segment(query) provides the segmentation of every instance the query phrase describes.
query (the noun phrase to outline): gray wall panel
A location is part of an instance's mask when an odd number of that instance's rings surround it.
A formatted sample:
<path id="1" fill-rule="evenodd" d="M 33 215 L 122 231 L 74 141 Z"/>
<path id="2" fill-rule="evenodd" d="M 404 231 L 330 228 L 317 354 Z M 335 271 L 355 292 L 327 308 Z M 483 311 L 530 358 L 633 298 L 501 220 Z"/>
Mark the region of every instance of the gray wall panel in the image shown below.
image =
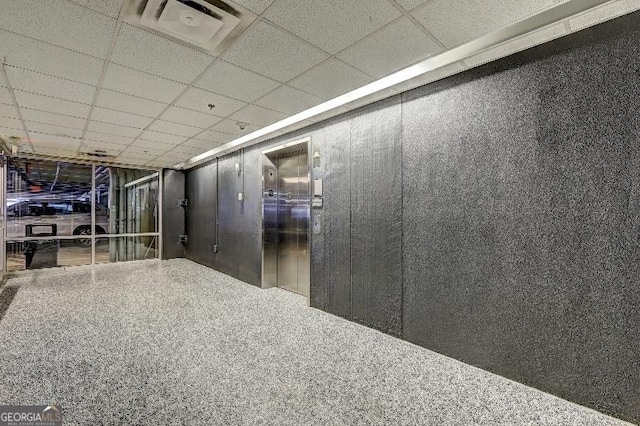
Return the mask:
<path id="1" fill-rule="evenodd" d="M 216 197 L 216 164 L 214 162 L 204 166 L 188 171 L 186 175 L 186 197 L 189 201 L 189 206 L 186 210 L 186 229 L 188 237 L 188 243 L 185 249 L 185 256 L 189 259 L 210 267 L 214 267 L 214 258 L 213 247 L 215 243 Z"/>
<path id="2" fill-rule="evenodd" d="M 311 292 L 319 294 L 316 299 L 312 298 L 312 306 L 320 306 L 318 300 L 322 301 L 323 310 L 347 318 L 351 319 L 351 266 L 350 219 L 350 119 L 344 116 L 342 120 L 334 120 L 329 123 L 319 132 L 312 136 L 311 156 L 317 151 L 321 155 L 320 166 L 313 169 L 314 178 L 323 178 L 324 195 L 322 208 L 312 208 L 313 220 L 319 220 L 321 233 L 312 233 L 312 281 Z"/>
<path id="3" fill-rule="evenodd" d="M 185 248 L 179 241 L 179 236 L 184 232 L 185 222 L 185 208 L 178 206 L 178 200 L 185 197 L 185 172 L 165 169 L 162 171 L 164 184 L 163 189 L 163 259 L 170 259 L 184 257 L 185 253 Z"/>
<path id="4" fill-rule="evenodd" d="M 219 205 L 218 212 L 219 216 L 218 227 L 218 232 L 219 252 L 214 255 L 215 261 L 215 269 L 234 277 L 238 276 L 239 241 L 238 234 L 238 230 L 241 202 L 237 199 L 238 193 L 241 189 L 241 174 L 235 170 L 235 163 L 241 161 L 239 153 L 235 153 L 219 159 L 218 167 L 219 191 L 218 201 Z"/>
<path id="5" fill-rule="evenodd" d="M 357 111 L 351 120 L 351 244 L 352 284 L 351 288 L 352 314 L 354 320 L 396 335 L 401 335 L 402 281 L 402 206 L 401 108 L 400 95 Z"/>
<path id="6" fill-rule="evenodd" d="M 566 51 L 565 39 L 555 51 L 552 43 L 477 71 L 474 77 L 453 78 L 441 91 L 425 88 L 406 95 L 403 113 L 404 211 L 404 336 L 413 342 L 588 406 L 635 421 L 640 419 L 640 345 L 630 332 L 640 327 L 640 247 L 638 240 L 640 171 L 638 73 L 640 32 L 636 29 L 624 36 L 592 42 L 595 33 L 576 35 L 579 44 Z M 626 22 L 637 27 L 637 17 Z"/>
<path id="7" fill-rule="evenodd" d="M 238 273 L 237 278 L 241 280 L 257 286 L 261 286 L 262 254 L 262 172 L 261 149 L 256 147 L 245 150 L 243 170 L 244 176 L 244 201 L 239 203 L 238 232 L 239 241 L 238 260 Z"/>

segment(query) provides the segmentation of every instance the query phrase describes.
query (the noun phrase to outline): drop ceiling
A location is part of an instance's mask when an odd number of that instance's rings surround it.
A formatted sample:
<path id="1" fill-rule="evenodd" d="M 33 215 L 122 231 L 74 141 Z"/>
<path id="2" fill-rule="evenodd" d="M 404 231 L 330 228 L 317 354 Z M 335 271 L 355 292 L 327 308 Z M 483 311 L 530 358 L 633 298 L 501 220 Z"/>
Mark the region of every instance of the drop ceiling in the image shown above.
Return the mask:
<path id="1" fill-rule="evenodd" d="M 430 57 L 439 54 L 566 1 L 558 0 L 238 0 L 225 2 L 250 14 L 251 24 L 217 56 L 124 22 L 123 0 L 0 0 L 0 57 L 4 62 L 0 79 L 0 135 L 18 144 L 21 154 L 84 159 L 98 149 L 110 155 L 106 162 L 142 167 L 169 167 Z M 448 66 L 306 122 L 297 127 L 427 83 L 640 8 L 640 0 L 617 0 L 518 40 Z"/>

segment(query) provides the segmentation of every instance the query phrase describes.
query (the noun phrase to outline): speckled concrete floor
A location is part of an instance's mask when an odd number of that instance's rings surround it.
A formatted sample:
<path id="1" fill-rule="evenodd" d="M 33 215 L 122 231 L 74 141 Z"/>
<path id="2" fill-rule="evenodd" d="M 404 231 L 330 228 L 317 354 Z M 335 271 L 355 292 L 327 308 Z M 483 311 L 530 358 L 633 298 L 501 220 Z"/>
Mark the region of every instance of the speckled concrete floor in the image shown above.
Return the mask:
<path id="1" fill-rule="evenodd" d="M 484 425 L 616 425 L 622 422 L 366 328 L 305 306 L 305 298 L 277 289 L 263 291 L 186 260 L 111 265 L 9 280 L 8 287 L 20 287 L 0 324 L 0 404 L 62 404 L 68 424 L 166 424 L 213 425 L 256 424 L 299 425 L 379 424 Z"/>

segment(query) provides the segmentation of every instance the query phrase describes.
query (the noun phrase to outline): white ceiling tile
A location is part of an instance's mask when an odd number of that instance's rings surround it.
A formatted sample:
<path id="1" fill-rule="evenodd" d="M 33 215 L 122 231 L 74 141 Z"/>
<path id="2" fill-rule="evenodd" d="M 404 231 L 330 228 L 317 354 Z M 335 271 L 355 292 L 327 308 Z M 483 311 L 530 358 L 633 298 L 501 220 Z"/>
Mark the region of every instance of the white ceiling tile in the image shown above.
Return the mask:
<path id="1" fill-rule="evenodd" d="M 46 75 L 7 66 L 6 71 L 13 88 L 29 92 L 82 103 L 91 104 L 96 87 Z"/>
<path id="2" fill-rule="evenodd" d="M 128 164 L 145 165 L 151 161 L 157 158 L 157 155 L 153 154 L 139 154 L 128 152 L 123 152 L 117 157 L 117 161 Z"/>
<path id="3" fill-rule="evenodd" d="M 204 90 L 193 88 L 189 88 L 175 103 L 176 106 L 193 110 L 208 114 L 213 114 L 221 117 L 225 117 L 240 109 L 246 105 L 246 103 Z M 210 104 L 216 105 L 212 110 L 207 106 Z"/>
<path id="4" fill-rule="evenodd" d="M 68 116 L 24 108 L 21 108 L 21 112 L 24 120 L 34 122 L 59 126 L 68 127 L 76 129 L 83 130 L 87 119 Z"/>
<path id="5" fill-rule="evenodd" d="M 106 123 L 94 121 L 91 121 L 88 126 L 87 130 L 89 131 L 121 136 L 130 138 L 134 138 L 141 133 L 141 129 Z"/>
<path id="6" fill-rule="evenodd" d="M 131 158 L 146 158 L 148 161 L 164 153 L 174 145 L 158 145 L 155 149 L 149 148 L 143 148 L 129 147 L 121 152 L 120 155 L 124 157 Z"/>
<path id="7" fill-rule="evenodd" d="M 225 143 L 231 141 L 237 137 L 233 134 L 225 133 L 213 130 L 206 130 L 206 131 L 187 141 L 183 143 L 186 145 L 196 147 L 200 147 L 202 144 L 199 142 L 204 142 L 208 143 L 215 142 Z"/>
<path id="8" fill-rule="evenodd" d="M 28 144 L 29 139 L 27 135 L 23 130 L 4 128 L 0 125 L 0 135 L 7 137 L 15 138 L 16 137 L 21 139 L 20 143 Z"/>
<path id="9" fill-rule="evenodd" d="M 25 121 L 26 126 L 29 133 L 33 139 L 33 133 L 39 133 L 70 138 L 81 138 L 82 134 L 82 129 L 77 129 L 54 125 L 32 122 Z"/>
<path id="10" fill-rule="evenodd" d="M 181 146 L 202 150 L 203 152 L 218 144 L 222 144 L 225 142 L 220 142 L 203 140 L 192 138 L 184 142 Z"/>
<path id="11" fill-rule="evenodd" d="M 454 47 L 484 34 L 500 28 L 541 11 L 566 0 L 541 0 L 537 1 L 523 0 L 460 0 L 456 1 L 446 0 L 434 0 L 411 12 L 416 19 L 440 41 L 448 47 Z"/>
<path id="12" fill-rule="evenodd" d="M 87 140 L 86 137 L 82 144 L 82 145 L 88 149 L 93 149 L 91 150 L 100 149 L 106 150 L 109 152 L 119 152 L 125 149 L 127 145 L 99 141 Z"/>
<path id="13" fill-rule="evenodd" d="M 158 156 L 157 160 L 165 159 L 172 160 L 175 162 L 173 164 L 190 158 L 192 156 L 191 155 L 176 151 L 173 150 L 173 149 L 163 153 L 158 153 L 159 157 Z"/>
<path id="14" fill-rule="evenodd" d="M 5 117 L 17 119 L 19 119 L 19 117 L 16 109 L 14 105 L 2 104 L 0 104 L 0 116 Z"/>
<path id="15" fill-rule="evenodd" d="M 146 147 L 141 145 L 142 148 L 146 148 L 149 152 L 145 154 L 137 152 L 130 152 L 130 154 L 138 157 L 147 156 L 149 160 L 153 158 L 166 152 L 177 145 L 169 144 L 152 143 L 148 141 L 141 140 L 137 142 L 146 143 Z"/>
<path id="16" fill-rule="evenodd" d="M 569 20 L 569 25 L 573 31 L 577 31 L 600 23 L 609 20 L 637 9 L 640 7 L 640 3 L 636 0 L 619 0 L 621 1 L 610 2 L 581 14 L 577 15 Z"/>
<path id="17" fill-rule="evenodd" d="M 131 163 L 144 164 L 157 156 L 153 154 L 142 154 L 124 151 L 118 155 L 117 159 L 124 162 Z"/>
<path id="18" fill-rule="evenodd" d="M 177 107 L 171 107 L 159 117 L 164 120 L 187 125 L 202 128 L 202 129 L 210 127 L 221 120 L 221 118 L 212 114 L 206 114 Z"/>
<path id="19" fill-rule="evenodd" d="M 192 148 L 199 151 L 199 153 L 202 153 L 218 147 L 225 144 L 226 142 L 209 141 L 205 141 L 192 139 L 184 143 L 182 146 L 186 148 Z M 198 154 L 193 154 L 196 155 Z"/>
<path id="20" fill-rule="evenodd" d="M 102 60 L 86 55 L 58 47 L 9 32 L 0 30 L 0 38 L 2 42 L 0 46 L 0 57 L 6 58 L 6 65 L 13 66 L 84 83 L 97 85 L 103 64 Z"/>
<path id="21" fill-rule="evenodd" d="M 305 71 L 328 57 L 326 53 L 309 45 L 295 37 L 264 22 L 258 22 L 245 31 L 242 35 L 223 55 L 225 60 L 281 82 L 285 82 Z"/>
<path id="22" fill-rule="evenodd" d="M 173 147 L 173 145 L 165 144 L 155 144 L 156 149 L 151 148 L 148 146 L 140 146 L 136 145 L 137 142 L 132 145 L 127 147 L 122 151 L 124 152 L 138 155 L 151 156 L 159 155 L 158 152 L 164 152 Z"/>
<path id="23" fill-rule="evenodd" d="M 236 99 L 248 102 L 252 102 L 259 97 L 278 87 L 279 83 L 273 80 L 224 61 L 219 59 L 209 68 L 195 86 L 207 90 Z"/>
<path id="24" fill-rule="evenodd" d="M 399 5 L 407 11 L 409 11 L 425 3 L 430 0 L 395 0 Z"/>
<path id="25" fill-rule="evenodd" d="M 110 64 L 103 83 L 103 87 L 112 90 L 161 102 L 168 103 L 172 102 L 187 86 L 181 83 L 174 82 L 169 80 L 117 65 L 118 64 Z"/>
<path id="26" fill-rule="evenodd" d="M 316 105 L 322 102 L 322 99 L 318 97 L 301 91 L 286 85 L 283 85 L 256 101 L 253 103 L 273 110 L 277 110 L 287 114 L 292 115 Z"/>
<path id="27" fill-rule="evenodd" d="M 288 84 L 301 90 L 311 93 L 326 99 L 332 98 L 362 86 L 372 81 L 372 79 L 360 71 L 346 64 L 339 60 L 333 58 L 315 67 L 304 74 L 293 80 Z"/>
<path id="28" fill-rule="evenodd" d="M 0 28 L 73 50 L 100 58 L 105 58 L 116 24 L 115 20 L 86 8 L 64 0 L 49 0 L 45 1 L 37 0 L 17 0 L 12 1 L 3 1 L 0 17 Z"/>
<path id="29" fill-rule="evenodd" d="M 125 164 L 139 166 L 144 166 L 149 162 L 149 158 L 133 158 L 124 154 L 120 154 L 117 158 L 116 161 L 120 163 Z"/>
<path id="30" fill-rule="evenodd" d="M 272 4 L 274 0 L 233 0 L 234 2 L 243 7 L 259 15 L 264 12 L 264 10 Z"/>
<path id="31" fill-rule="evenodd" d="M 268 125 L 285 118 L 286 114 L 275 111 L 258 106 L 253 105 L 249 105 L 244 108 L 231 115 L 229 118 L 235 120 L 254 124 L 261 127 Z"/>
<path id="32" fill-rule="evenodd" d="M 350 1 L 338 0 L 309 1 L 289 0 L 279 0 L 263 15 L 266 19 L 289 31 L 332 54 L 335 54 L 350 45 L 363 38 L 395 19 L 401 16 L 401 12 L 392 6 L 388 0 Z"/>
<path id="33" fill-rule="evenodd" d="M 182 136 L 187 137 L 191 137 L 201 132 L 204 129 L 201 128 L 190 126 L 175 123 L 161 120 L 155 120 L 148 128 L 149 130 L 159 132 Z"/>
<path id="34" fill-rule="evenodd" d="M 187 137 L 157 132 L 149 130 L 145 130 L 139 138 L 148 141 L 164 143 L 178 145 L 185 141 Z M 139 140 L 135 142 L 138 143 L 142 142 Z"/>
<path id="35" fill-rule="evenodd" d="M 225 119 L 217 124 L 210 129 L 217 132 L 227 133 L 231 135 L 237 136 L 250 133 L 258 129 L 258 127 L 254 125 L 250 124 L 246 126 L 244 130 L 241 130 L 237 124 L 236 120 Z M 202 137 L 202 135 L 199 135 L 198 138 Z"/>
<path id="36" fill-rule="evenodd" d="M 142 140 L 138 140 L 132 145 L 126 148 L 123 152 L 124 153 L 132 154 L 134 156 L 151 158 L 163 154 L 171 149 L 176 145 L 168 144 L 164 144 L 155 142 L 151 142 Z"/>
<path id="37" fill-rule="evenodd" d="M 206 152 L 201 148 L 196 148 L 188 146 L 182 145 L 181 145 L 174 148 L 169 152 L 174 153 L 176 153 L 190 157 L 197 155 L 203 152 Z"/>
<path id="38" fill-rule="evenodd" d="M 0 116 L 0 129 L 7 129 L 22 130 L 23 128 L 22 122 L 18 119 L 17 118 L 5 117 Z"/>
<path id="39" fill-rule="evenodd" d="M 214 59 L 213 57 L 151 33 L 127 24 L 123 24 L 118 35 L 115 47 L 110 61 L 119 64 L 176 81 L 189 83 L 203 71 Z"/>
<path id="40" fill-rule="evenodd" d="M 40 95 L 22 91 L 16 90 L 15 94 L 18 104 L 22 108 L 28 108 L 82 118 L 86 118 L 88 116 L 90 105 L 82 103 L 68 101 L 47 96 Z"/>
<path id="41" fill-rule="evenodd" d="M 76 150 L 79 148 L 81 141 L 80 139 L 67 137 L 59 135 L 54 135 L 35 132 L 30 132 L 31 140 L 32 144 L 37 147 L 47 147 L 68 149 L 72 149 Z"/>
<path id="42" fill-rule="evenodd" d="M 364 39 L 349 47 L 339 54 L 338 57 L 353 66 L 375 77 L 379 78 L 399 70 L 437 53 L 442 50 L 439 45 L 418 28 L 408 18 L 403 17 Z"/>
<path id="43" fill-rule="evenodd" d="M 144 116 L 154 118 L 158 116 L 168 105 L 163 103 L 124 94 L 105 89 L 100 89 L 97 99 L 96 105 L 101 107 L 120 111 Z"/>
<path id="44" fill-rule="evenodd" d="M 489 62 L 529 48 L 563 36 L 567 33 L 563 23 L 559 23 L 533 32 L 508 42 L 482 52 L 464 60 L 464 63 L 470 68 L 484 64 Z"/>
<path id="45" fill-rule="evenodd" d="M 397 92 L 403 92 L 417 87 L 422 86 L 458 73 L 468 68 L 461 62 L 455 62 L 422 75 L 399 84 L 393 87 Z"/>
<path id="46" fill-rule="evenodd" d="M 112 144 L 127 145 L 134 141 L 132 137 L 121 136 L 108 134 L 99 132 L 87 131 L 84 136 L 85 140 L 89 140 L 99 142 L 111 143 Z"/>
<path id="47" fill-rule="evenodd" d="M 35 146 L 34 152 L 37 154 L 53 156 L 58 157 L 62 157 L 71 158 L 76 157 L 77 150 L 70 146 L 61 147 L 59 146 Z"/>
<path id="48" fill-rule="evenodd" d="M 146 164 L 147 167 L 166 168 L 172 168 L 176 165 L 184 162 L 188 160 L 194 156 L 190 155 L 169 152 L 161 156 L 157 157 L 151 161 Z"/>
<path id="49" fill-rule="evenodd" d="M 70 0 L 76 3 L 82 5 L 91 9 L 97 12 L 104 14 L 113 18 L 118 18 L 119 14 L 123 1 L 124 0 Z"/>
<path id="50" fill-rule="evenodd" d="M 10 93 L 8 89 L 4 87 L 0 87 L 0 103 L 7 104 L 13 104 L 13 100 Z"/>
<path id="51" fill-rule="evenodd" d="M 142 129 L 152 122 L 152 118 L 146 117 L 125 112 L 116 111 L 99 107 L 95 107 L 91 116 L 91 120 L 113 124 L 141 129 Z"/>

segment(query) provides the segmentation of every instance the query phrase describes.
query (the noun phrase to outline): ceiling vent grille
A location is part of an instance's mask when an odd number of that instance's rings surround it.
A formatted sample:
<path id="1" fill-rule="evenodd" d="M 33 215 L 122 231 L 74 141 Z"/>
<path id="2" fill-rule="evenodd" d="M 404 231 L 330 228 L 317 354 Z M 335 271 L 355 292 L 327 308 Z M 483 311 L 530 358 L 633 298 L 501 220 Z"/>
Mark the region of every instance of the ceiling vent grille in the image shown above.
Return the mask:
<path id="1" fill-rule="evenodd" d="M 252 21 L 256 19 L 256 15 L 240 7 L 215 0 L 130 0 L 130 4 L 125 13 L 124 21 L 151 30 L 160 34 L 198 48 L 209 53 L 218 54 L 236 38 Z"/>
<path id="2" fill-rule="evenodd" d="M 82 155 L 86 157 L 90 157 L 102 159 L 114 159 L 116 156 L 109 154 L 105 151 L 103 150 L 95 150 L 92 152 L 82 152 Z"/>

